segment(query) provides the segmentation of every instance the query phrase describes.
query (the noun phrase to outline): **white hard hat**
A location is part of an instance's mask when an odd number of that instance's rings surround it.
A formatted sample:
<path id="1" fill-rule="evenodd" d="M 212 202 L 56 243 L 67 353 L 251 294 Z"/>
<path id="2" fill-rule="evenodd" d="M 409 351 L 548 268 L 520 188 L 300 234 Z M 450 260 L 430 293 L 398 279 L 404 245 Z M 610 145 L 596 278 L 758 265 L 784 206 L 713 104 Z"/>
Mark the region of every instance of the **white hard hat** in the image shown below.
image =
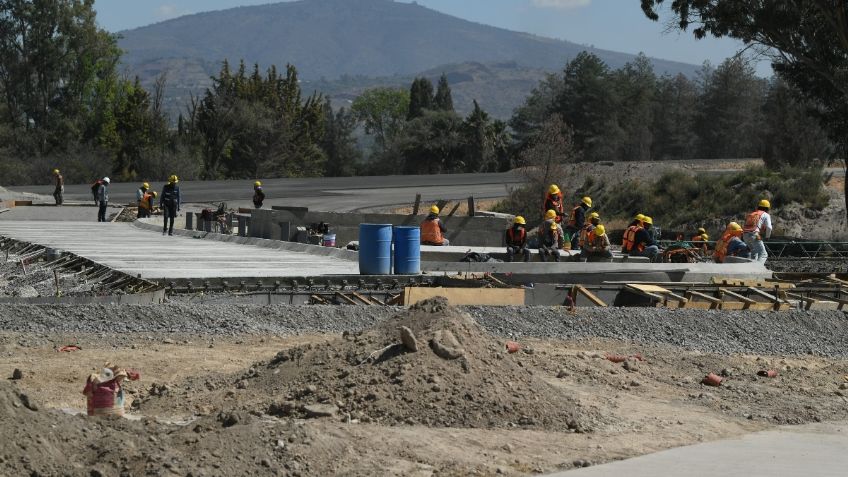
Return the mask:
<path id="1" fill-rule="evenodd" d="M 109 177 L 104 177 L 103 180 L 104 182 L 109 183 L 110 183 L 110 181 Z"/>

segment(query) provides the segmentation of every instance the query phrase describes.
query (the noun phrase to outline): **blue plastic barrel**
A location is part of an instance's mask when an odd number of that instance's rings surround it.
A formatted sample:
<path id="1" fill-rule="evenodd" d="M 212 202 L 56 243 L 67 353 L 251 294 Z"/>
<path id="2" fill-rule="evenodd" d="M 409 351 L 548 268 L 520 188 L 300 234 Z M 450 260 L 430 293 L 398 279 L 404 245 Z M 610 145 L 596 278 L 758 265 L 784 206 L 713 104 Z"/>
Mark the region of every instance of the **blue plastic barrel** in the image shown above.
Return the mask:
<path id="1" fill-rule="evenodd" d="M 420 228 L 416 226 L 399 226 L 394 228 L 394 273 L 397 275 L 417 275 L 421 273 L 420 237 Z"/>
<path id="2" fill-rule="evenodd" d="M 392 224 L 360 224 L 359 237 L 359 262 L 360 274 L 365 275 L 387 275 L 391 274 L 391 268 Z"/>

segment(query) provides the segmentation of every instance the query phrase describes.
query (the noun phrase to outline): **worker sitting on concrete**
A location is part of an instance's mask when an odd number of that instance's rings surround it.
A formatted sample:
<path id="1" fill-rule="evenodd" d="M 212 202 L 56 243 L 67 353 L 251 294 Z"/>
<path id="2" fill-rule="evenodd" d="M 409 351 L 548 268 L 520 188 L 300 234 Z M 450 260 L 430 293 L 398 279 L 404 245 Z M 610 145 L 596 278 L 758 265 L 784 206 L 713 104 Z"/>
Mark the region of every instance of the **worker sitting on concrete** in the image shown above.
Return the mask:
<path id="1" fill-rule="evenodd" d="M 549 229 L 551 224 L 557 225 L 559 234 L 564 237 L 564 233 L 561 225 L 556 221 L 557 217 L 556 213 L 552 208 L 545 213 L 544 220 L 540 225 L 538 230 L 537 235 L 540 239 Z"/>
<path id="2" fill-rule="evenodd" d="M 262 208 L 265 197 L 262 187 L 261 181 L 254 181 L 254 188 L 253 203 L 256 209 Z"/>
<path id="3" fill-rule="evenodd" d="M 514 220 L 513 226 L 506 230 L 505 241 L 507 248 L 507 262 L 513 262 L 515 255 L 523 255 L 523 262 L 529 262 L 531 253 L 527 246 L 526 220 L 521 216 L 517 216 Z"/>
<path id="4" fill-rule="evenodd" d="M 552 257 L 555 262 L 560 262 L 560 250 L 563 245 L 563 235 L 559 226 L 555 223 L 551 223 L 545 232 L 541 235 L 539 252 L 541 261 L 546 262 L 549 255 Z"/>
<path id="5" fill-rule="evenodd" d="M 645 216 L 639 212 L 634 219 L 625 230 L 622 237 L 622 247 L 621 249 L 622 253 L 629 254 L 634 244 L 636 234 L 641 227 L 642 229 L 642 222 Z"/>
<path id="6" fill-rule="evenodd" d="M 697 234 L 692 237 L 691 241 L 693 246 L 701 251 L 702 255 L 706 256 L 708 252 L 708 247 L 707 243 L 709 240 L 709 236 L 704 227 L 697 229 Z"/>
<path id="7" fill-rule="evenodd" d="M 63 204 L 64 190 L 64 179 L 59 170 L 54 168 L 53 173 L 55 180 L 55 187 L 53 195 L 56 205 L 58 206 Z"/>
<path id="8" fill-rule="evenodd" d="M 590 262 L 595 261 L 608 261 L 612 260 L 611 245 L 603 225 L 597 224 L 588 235 L 584 245 L 581 247 L 580 258 Z"/>
<path id="9" fill-rule="evenodd" d="M 447 229 L 439 217 L 440 210 L 438 206 L 434 205 L 430 207 L 430 212 L 421 225 L 421 243 L 424 245 L 445 246 L 449 246 L 449 241 L 446 237 Z"/>
<path id="10" fill-rule="evenodd" d="M 154 199 L 159 195 L 154 190 L 149 192 L 145 192 L 141 201 L 139 201 L 138 208 L 138 213 L 137 218 L 143 218 L 150 217 L 154 209 Z"/>
<path id="11" fill-rule="evenodd" d="M 769 212 L 770 208 L 770 202 L 764 199 L 759 202 L 757 210 L 749 214 L 746 218 L 743 228 L 743 237 L 750 250 L 752 260 L 763 262 L 767 260 L 768 255 L 763 240 L 771 237 L 773 229 Z"/>
<path id="12" fill-rule="evenodd" d="M 167 231 L 168 235 L 173 235 L 174 220 L 180 210 L 181 202 L 181 196 L 180 189 L 177 185 L 179 181 L 177 175 L 171 175 L 168 182 L 163 188 L 161 195 L 159 199 L 161 208 L 163 212 L 164 223 L 163 230 L 163 236 Z"/>
<path id="13" fill-rule="evenodd" d="M 592 206 L 592 199 L 589 197 L 583 197 L 580 203 L 572 209 L 565 231 L 570 242 L 572 250 L 578 250 L 580 246 L 579 243 L 580 230 L 586 222 L 586 213 Z"/>
<path id="14" fill-rule="evenodd" d="M 659 247 L 655 241 L 651 229 L 653 226 L 653 221 L 651 217 L 647 216 L 643 216 L 643 220 L 641 222 L 641 226 L 637 228 L 629 253 L 632 256 L 638 256 L 647 257 L 653 262 L 659 254 Z"/>
<path id="15" fill-rule="evenodd" d="M 556 223 L 561 223 L 564 216 L 564 205 L 562 192 L 556 184 L 551 184 L 548 190 L 542 209 L 545 214 L 550 210 L 554 211 L 556 215 L 555 219 Z"/>
<path id="16" fill-rule="evenodd" d="M 600 224 L 600 215 L 596 212 L 591 212 L 588 216 L 586 222 L 580 231 L 579 236 L 579 246 L 581 250 L 586 242 L 587 243 L 589 235 L 596 226 Z"/>
<path id="17" fill-rule="evenodd" d="M 144 195 L 149 191 L 150 187 L 149 183 L 145 182 L 136 190 L 136 203 L 138 207 L 141 207 L 140 203 L 144 200 Z"/>
<path id="18" fill-rule="evenodd" d="M 716 243 L 716 247 L 713 256 L 715 262 L 723 264 L 727 256 L 735 256 L 747 259 L 750 255 L 750 250 L 746 243 L 742 241 L 743 229 L 737 222 L 730 222 L 721 237 Z"/>
<path id="19" fill-rule="evenodd" d="M 98 207 L 98 222 L 106 222 L 106 212 L 109 200 L 108 187 L 110 183 L 110 179 L 108 177 L 104 177 L 98 184 L 97 191 L 95 196 Z"/>

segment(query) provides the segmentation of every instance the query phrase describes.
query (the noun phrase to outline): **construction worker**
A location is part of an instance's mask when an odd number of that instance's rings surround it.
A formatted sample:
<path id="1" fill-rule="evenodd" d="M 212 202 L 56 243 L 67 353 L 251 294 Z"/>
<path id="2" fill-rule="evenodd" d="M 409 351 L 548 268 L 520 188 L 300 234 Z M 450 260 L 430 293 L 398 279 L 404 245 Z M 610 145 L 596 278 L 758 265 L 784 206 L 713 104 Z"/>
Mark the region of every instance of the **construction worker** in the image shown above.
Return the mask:
<path id="1" fill-rule="evenodd" d="M 98 222 L 106 222 L 106 211 L 109 199 L 108 191 L 108 187 L 110 183 L 110 179 L 108 177 L 104 177 L 98 184 L 96 195 L 96 199 L 98 207 Z"/>
<path id="2" fill-rule="evenodd" d="M 141 207 L 141 203 L 144 199 L 144 195 L 147 193 L 150 188 L 150 187 L 149 183 L 145 182 L 136 190 L 136 200 L 138 207 Z"/>
<path id="3" fill-rule="evenodd" d="M 53 195 L 56 205 L 59 206 L 63 204 L 64 186 L 64 179 L 61 174 L 59 169 L 55 169 L 52 171 L 55 179 L 55 187 Z"/>
<path id="4" fill-rule="evenodd" d="M 612 259 L 611 246 L 610 242 L 603 225 L 598 224 L 589 232 L 586 241 L 581 247 L 580 258 L 589 261 L 607 261 Z"/>
<path id="5" fill-rule="evenodd" d="M 563 246 L 563 236 L 560 226 L 554 222 L 550 224 L 540 238 L 540 245 L 539 252 L 541 261 L 546 262 L 548 256 L 551 256 L 555 262 L 560 262 L 560 250 Z"/>
<path id="6" fill-rule="evenodd" d="M 449 241 L 446 237 L 447 229 L 439 217 L 440 210 L 438 206 L 434 205 L 430 207 L 430 212 L 421 225 L 421 243 L 424 245 L 445 246 L 449 246 Z"/>
<path id="7" fill-rule="evenodd" d="M 515 255 L 523 255 L 523 262 L 529 262 L 531 253 L 527 246 L 526 220 L 521 216 L 516 216 L 512 227 L 508 228 L 505 234 L 505 241 L 507 248 L 507 262 L 513 262 Z"/>
<path id="8" fill-rule="evenodd" d="M 561 224 L 556 221 L 557 218 L 556 211 L 552 209 L 550 209 L 545 213 L 543 222 L 540 224 L 537 235 L 540 239 L 547 231 L 550 227 L 551 224 L 557 225 L 559 234 L 564 237 L 564 232 L 562 228 Z"/>
<path id="9" fill-rule="evenodd" d="M 587 216 L 587 220 L 583 227 L 580 229 L 579 236 L 579 246 L 581 250 L 585 243 L 587 243 L 589 234 L 596 226 L 600 224 L 600 215 L 596 212 L 592 212 Z"/>
<path id="10" fill-rule="evenodd" d="M 769 200 L 763 199 L 758 203 L 758 209 L 747 215 L 743 229 L 743 238 L 751 253 L 751 259 L 756 261 L 765 262 L 768 255 L 763 240 L 770 238 L 773 230 L 772 224 L 769 212 L 771 207 Z"/>
<path id="11" fill-rule="evenodd" d="M 630 253 L 634 243 L 636 234 L 641 227 L 642 229 L 642 222 L 645 217 L 643 214 L 639 213 L 629 225 L 622 237 L 622 253 Z"/>
<path id="12" fill-rule="evenodd" d="M 256 209 L 261 209 L 265 198 L 265 195 L 263 191 L 261 181 L 254 181 L 254 188 L 253 203 Z"/>
<path id="13" fill-rule="evenodd" d="M 589 197 L 583 197 L 580 203 L 575 206 L 571 211 L 565 231 L 571 243 L 571 249 L 575 250 L 579 249 L 580 230 L 585 224 L 587 211 L 592 207 L 592 199 Z"/>
<path id="14" fill-rule="evenodd" d="M 550 210 L 554 210 L 556 216 L 555 220 L 558 224 L 562 222 L 564 215 L 564 205 L 562 192 L 556 184 L 551 184 L 543 204 L 543 210 L 546 214 Z"/>
<path id="15" fill-rule="evenodd" d="M 177 175 L 171 175 L 168 182 L 163 188 L 159 201 L 159 205 L 163 212 L 164 223 L 163 230 L 163 236 L 167 231 L 168 235 L 173 235 L 174 220 L 180 210 L 181 204 L 181 194 L 178 185 L 179 181 Z"/>
<path id="16" fill-rule="evenodd" d="M 743 229 L 737 222 L 730 222 L 720 238 L 716 243 L 716 247 L 713 256 L 716 263 L 724 263 L 726 256 L 736 256 L 744 258 L 748 258 L 750 254 L 749 246 L 741 239 L 743 233 Z"/>
<path id="17" fill-rule="evenodd" d="M 692 245 L 696 248 L 701 250 L 702 255 L 706 256 L 708 252 L 708 247 L 707 243 L 709 240 L 709 236 L 704 227 L 697 229 L 697 234 L 691 238 Z"/>
<path id="18" fill-rule="evenodd" d="M 143 218 L 150 217 L 154 209 L 154 200 L 158 195 L 156 191 L 150 191 L 145 193 L 142 199 L 138 204 L 138 213 L 137 218 Z"/>
<path id="19" fill-rule="evenodd" d="M 653 226 L 653 221 L 651 217 L 647 216 L 643 216 L 643 220 L 641 222 L 641 226 L 637 228 L 631 246 L 629 253 L 632 256 L 637 256 L 648 257 L 653 263 L 659 253 L 659 247 L 655 241 L 651 230 Z"/>

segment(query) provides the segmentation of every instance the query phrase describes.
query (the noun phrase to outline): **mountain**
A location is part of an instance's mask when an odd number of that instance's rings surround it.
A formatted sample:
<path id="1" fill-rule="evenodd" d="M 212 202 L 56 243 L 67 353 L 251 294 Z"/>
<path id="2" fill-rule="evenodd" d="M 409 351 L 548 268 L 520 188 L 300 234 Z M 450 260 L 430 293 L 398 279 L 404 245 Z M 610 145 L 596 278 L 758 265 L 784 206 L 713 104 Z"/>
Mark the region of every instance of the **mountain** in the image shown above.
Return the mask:
<path id="1" fill-rule="evenodd" d="M 158 74 L 168 72 L 169 100 L 185 102 L 188 93 L 197 93 L 209 84 L 209 77 L 216 74 L 224 58 L 235 64 L 243 58 L 250 68 L 256 62 L 264 69 L 273 64 L 280 66 L 290 63 L 297 67 L 302 79 L 324 82 L 351 76 L 384 77 L 413 75 L 445 65 L 473 62 L 477 64 L 514 64 L 516 69 L 558 71 L 581 50 L 592 51 L 614 68 L 631 60 L 633 55 L 591 48 L 568 42 L 516 32 L 463 20 L 411 3 L 400 3 L 389 0 L 302 0 L 193 14 L 120 33 L 119 45 L 125 51 L 124 66 L 130 75 L 139 75 L 145 85 L 150 85 Z M 662 60 L 653 60 L 657 72 L 694 74 L 697 66 Z"/>

